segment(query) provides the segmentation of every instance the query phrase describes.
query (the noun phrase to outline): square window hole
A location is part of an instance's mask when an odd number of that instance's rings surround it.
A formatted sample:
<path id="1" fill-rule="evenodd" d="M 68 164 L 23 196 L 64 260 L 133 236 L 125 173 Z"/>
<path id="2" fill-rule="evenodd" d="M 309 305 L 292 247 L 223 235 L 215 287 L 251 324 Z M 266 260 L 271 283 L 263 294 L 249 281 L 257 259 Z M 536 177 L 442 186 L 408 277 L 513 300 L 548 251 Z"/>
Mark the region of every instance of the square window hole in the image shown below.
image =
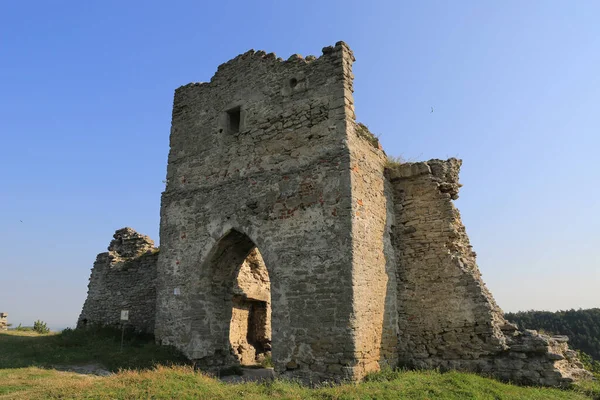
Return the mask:
<path id="1" fill-rule="evenodd" d="M 240 123 L 241 109 L 240 107 L 236 107 L 227 111 L 227 125 L 228 133 L 232 134 L 237 133 L 239 132 L 240 128 Z"/>

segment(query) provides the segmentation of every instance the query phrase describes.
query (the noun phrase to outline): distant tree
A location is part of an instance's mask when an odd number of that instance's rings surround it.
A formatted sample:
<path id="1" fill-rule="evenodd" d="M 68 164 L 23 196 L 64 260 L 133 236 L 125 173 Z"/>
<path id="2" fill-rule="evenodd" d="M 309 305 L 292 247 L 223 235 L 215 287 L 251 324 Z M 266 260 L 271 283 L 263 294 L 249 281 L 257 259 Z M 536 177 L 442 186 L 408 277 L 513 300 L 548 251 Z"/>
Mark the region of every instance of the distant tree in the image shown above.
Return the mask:
<path id="1" fill-rule="evenodd" d="M 46 334 L 50 332 L 50 329 L 48 328 L 46 323 L 40 320 L 38 320 L 34 322 L 33 330 L 38 333 L 42 334 Z"/>

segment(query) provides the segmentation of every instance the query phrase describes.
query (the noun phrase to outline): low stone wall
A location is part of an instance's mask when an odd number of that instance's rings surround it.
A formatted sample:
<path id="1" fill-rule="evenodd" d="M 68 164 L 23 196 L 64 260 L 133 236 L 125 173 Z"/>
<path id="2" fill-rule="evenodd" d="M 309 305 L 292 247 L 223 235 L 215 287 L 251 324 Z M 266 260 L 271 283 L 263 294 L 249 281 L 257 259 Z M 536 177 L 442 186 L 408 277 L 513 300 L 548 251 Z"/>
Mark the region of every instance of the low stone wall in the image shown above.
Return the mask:
<path id="1" fill-rule="evenodd" d="M 8 314 L 6 313 L 0 313 L 0 331 L 4 331 L 8 330 L 8 321 L 7 323 Z"/>
<path id="2" fill-rule="evenodd" d="M 397 260 L 397 299 L 399 318 L 399 353 L 401 362 L 405 365 L 422 368 L 458 369 L 492 374 L 501 379 L 528 384 L 556 386 L 564 385 L 589 374 L 583 369 L 574 352 L 568 349 L 565 337 L 547 337 L 532 331 L 519 331 L 516 326 L 507 322 L 483 281 L 475 260 L 476 255 L 471 246 L 459 214 L 452 201 L 457 198 L 460 185 L 457 178 L 462 161 L 452 158 L 446 161 L 438 160 L 389 166 L 386 173 L 392 187 L 395 215 L 393 234 Z"/>
<path id="3" fill-rule="evenodd" d="M 154 242 L 148 237 L 140 234 L 130 228 L 124 228 L 116 231 L 108 248 L 109 251 L 98 255 L 92 269 L 88 291 L 88 295 L 77 323 L 79 329 L 90 325 L 115 326 L 120 326 L 121 310 L 128 310 L 129 318 L 125 326 L 132 326 L 136 331 L 153 334 L 155 317 L 156 289 L 156 268 L 158 257 L 158 249 L 154 247 Z"/>

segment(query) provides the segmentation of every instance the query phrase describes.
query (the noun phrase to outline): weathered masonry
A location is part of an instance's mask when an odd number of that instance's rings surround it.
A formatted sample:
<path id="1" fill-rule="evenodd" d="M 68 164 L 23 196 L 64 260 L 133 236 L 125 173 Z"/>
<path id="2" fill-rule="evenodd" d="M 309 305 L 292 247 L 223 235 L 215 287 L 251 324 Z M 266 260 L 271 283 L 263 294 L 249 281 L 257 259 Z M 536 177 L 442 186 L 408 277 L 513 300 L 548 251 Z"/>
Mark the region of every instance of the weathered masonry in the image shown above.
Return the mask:
<path id="1" fill-rule="evenodd" d="M 0 331 L 4 331 L 8 330 L 8 314 L 6 313 L 0 312 Z"/>
<path id="2" fill-rule="evenodd" d="M 547 337 L 532 331 L 520 331 L 506 320 L 481 279 L 467 235 L 452 200 L 458 198 L 460 160 L 454 159 L 401 164 L 390 163 L 376 138 L 354 118 L 352 52 L 342 41 L 324 49 L 321 57 L 293 55 L 285 62 L 271 53 L 249 51 L 220 66 L 210 82 L 184 85 L 175 91 L 166 189 L 162 197 L 160 234 L 161 240 L 156 267 L 148 266 L 144 301 L 155 301 L 154 332 L 158 342 L 176 346 L 200 366 L 210 369 L 237 363 L 256 363 L 270 354 L 277 374 L 310 381 L 358 379 L 385 366 L 407 366 L 475 371 L 522 383 L 561 385 L 588 375 L 562 337 Z M 95 269 L 109 268 L 104 279 L 112 285 L 121 272 L 110 253 L 98 259 L 92 275 L 89 295 L 82 316 L 95 323 L 113 322 L 122 303 L 133 306 L 136 296 L 123 293 L 98 299 L 106 288 Z M 139 323 L 139 330 L 149 330 L 150 318 Z M 101 315 L 98 305 L 107 304 Z"/>

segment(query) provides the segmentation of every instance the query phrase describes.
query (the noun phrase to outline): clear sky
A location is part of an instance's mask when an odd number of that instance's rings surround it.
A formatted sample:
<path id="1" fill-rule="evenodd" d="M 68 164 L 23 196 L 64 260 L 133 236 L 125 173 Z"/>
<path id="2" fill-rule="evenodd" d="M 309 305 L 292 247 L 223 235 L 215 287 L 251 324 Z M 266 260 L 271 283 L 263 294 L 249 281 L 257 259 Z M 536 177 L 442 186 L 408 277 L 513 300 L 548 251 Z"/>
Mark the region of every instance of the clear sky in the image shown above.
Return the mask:
<path id="1" fill-rule="evenodd" d="M 40 318 L 57 328 L 74 324 L 85 299 L 89 274 L 96 254 L 105 250 L 115 230 L 128 225 L 158 241 L 160 197 L 166 173 L 171 110 L 174 88 L 190 82 L 210 80 L 218 65 L 253 47 L 286 58 L 293 53 L 321 55 L 321 48 L 343 39 L 355 51 L 355 98 L 357 117 L 379 136 L 387 152 L 412 161 L 455 156 L 463 159 L 461 198 L 457 201 L 475 249 L 484 279 L 504 311 L 600 307 L 600 13 L 599 1 L 297 1 L 39 1 L 3 1 L 0 10 L 0 217 L 0 311 L 9 313 L 10 322 L 28 324 Z"/>

